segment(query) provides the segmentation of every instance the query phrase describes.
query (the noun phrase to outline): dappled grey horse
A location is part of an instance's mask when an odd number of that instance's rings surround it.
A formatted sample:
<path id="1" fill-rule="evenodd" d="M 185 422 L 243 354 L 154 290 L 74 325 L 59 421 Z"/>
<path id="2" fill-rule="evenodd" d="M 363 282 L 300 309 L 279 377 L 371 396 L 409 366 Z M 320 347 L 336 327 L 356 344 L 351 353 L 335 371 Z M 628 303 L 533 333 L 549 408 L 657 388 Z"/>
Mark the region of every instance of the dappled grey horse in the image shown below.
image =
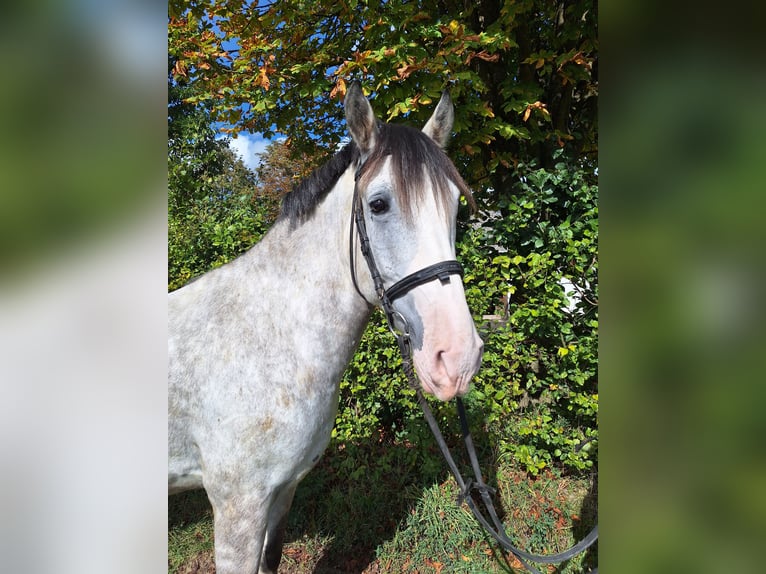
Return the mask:
<path id="1" fill-rule="evenodd" d="M 169 493 L 205 488 L 214 512 L 215 559 L 218 574 L 276 572 L 281 556 L 284 527 L 296 486 L 319 459 L 329 441 L 338 406 L 339 380 L 353 355 L 379 295 L 354 233 L 354 209 L 357 205 L 383 285 L 387 288 L 420 270 L 455 258 L 455 234 L 459 195 L 470 192 L 441 148 L 447 144 L 454 116 L 452 102 L 445 92 L 423 131 L 379 122 L 357 83 L 345 95 L 345 117 L 352 141 L 284 198 L 280 217 L 260 242 L 242 256 L 169 294 Z M 454 277 L 419 282 L 392 302 L 395 327 L 409 330 L 415 368 L 424 390 L 444 401 L 465 393 L 480 364 L 483 347 L 467 306 L 461 280 Z"/>

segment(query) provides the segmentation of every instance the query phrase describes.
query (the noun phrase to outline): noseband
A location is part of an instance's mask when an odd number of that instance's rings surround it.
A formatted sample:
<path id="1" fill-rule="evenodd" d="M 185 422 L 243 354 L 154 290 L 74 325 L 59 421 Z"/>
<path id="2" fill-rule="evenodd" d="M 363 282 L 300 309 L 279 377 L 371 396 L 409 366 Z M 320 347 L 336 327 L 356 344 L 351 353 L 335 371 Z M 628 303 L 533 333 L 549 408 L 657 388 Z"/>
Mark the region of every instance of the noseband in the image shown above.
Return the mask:
<path id="1" fill-rule="evenodd" d="M 375 289 L 387 319 L 390 330 L 399 338 L 403 335 L 409 338 L 409 326 L 403 315 L 393 309 L 393 301 L 403 296 L 416 287 L 438 279 L 443 284 L 449 283 L 451 275 L 463 276 L 463 267 L 457 260 L 447 260 L 429 266 L 404 277 L 386 289 L 374 258 L 370 245 L 370 240 L 367 232 L 358 182 L 365 164 L 363 162 L 356 168 L 349 242 L 351 274 L 354 286 L 359 295 L 367 301 L 359 288 L 356 276 L 354 250 L 354 226 L 356 228 L 362 254 L 365 259 L 373 281 Z M 395 319 L 401 323 L 401 328 L 396 326 Z"/>

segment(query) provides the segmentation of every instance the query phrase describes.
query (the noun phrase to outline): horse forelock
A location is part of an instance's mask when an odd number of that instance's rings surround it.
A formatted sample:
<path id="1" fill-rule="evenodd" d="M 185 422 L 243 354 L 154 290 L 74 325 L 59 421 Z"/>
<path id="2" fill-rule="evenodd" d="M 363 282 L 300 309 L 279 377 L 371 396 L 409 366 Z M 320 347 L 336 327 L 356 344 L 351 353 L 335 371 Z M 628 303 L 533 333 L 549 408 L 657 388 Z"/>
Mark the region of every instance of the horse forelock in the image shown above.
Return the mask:
<path id="1" fill-rule="evenodd" d="M 375 148 L 365 160 L 359 179 L 360 186 L 366 186 L 384 165 L 386 158 L 391 158 L 392 183 L 394 195 L 406 220 L 412 221 L 416 208 L 429 190 L 435 195 L 437 204 L 444 215 L 448 213 L 447 207 L 452 199 L 451 182 L 467 200 L 471 208 L 475 205 L 471 192 L 453 164 L 441 148 L 421 131 L 407 126 L 392 124 L 379 123 Z M 335 185 L 342 174 L 352 165 L 356 165 L 360 160 L 360 151 L 353 141 L 342 148 L 326 163 L 316 169 L 282 199 L 280 219 L 287 218 L 293 223 L 300 223 L 310 218 L 318 205 Z"/>
<path id="2" fill-rule="evenodd" d="M 417 206 L 429 191 L 435 195 L 436 202 L 445 217 L 450 212 L 446 208 L 453 199 L 450 182 L 454 185 L 473 207 L 474 203 L 471 192 L 453 164 L 444 152 L 437 144 L 421 131 L 407 126 L 391 124 L 380 124 L 375 148 L 365 162 L 360 179 L 360 185 L 365 186 L 371 181 L 384 165 L 386 158 L 390 158 L 390 163 L 394 195 L 405 219 L 412 222 Z"/>

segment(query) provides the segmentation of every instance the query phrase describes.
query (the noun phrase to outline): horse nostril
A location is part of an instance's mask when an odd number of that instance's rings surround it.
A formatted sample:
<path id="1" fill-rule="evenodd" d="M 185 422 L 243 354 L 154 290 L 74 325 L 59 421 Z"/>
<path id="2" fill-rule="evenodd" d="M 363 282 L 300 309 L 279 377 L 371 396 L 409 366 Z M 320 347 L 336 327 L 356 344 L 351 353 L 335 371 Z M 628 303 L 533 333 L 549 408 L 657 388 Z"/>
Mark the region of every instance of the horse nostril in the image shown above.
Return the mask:
<path id="1" fill-rule="evenodd" d="M 434 364 L 434 371 L 438 376 L 438 381 L 434 377 L 436 384 L 442 384 L 450 380 L 447 362 L 447 352 L 443 350 L 436 352 Z"/>

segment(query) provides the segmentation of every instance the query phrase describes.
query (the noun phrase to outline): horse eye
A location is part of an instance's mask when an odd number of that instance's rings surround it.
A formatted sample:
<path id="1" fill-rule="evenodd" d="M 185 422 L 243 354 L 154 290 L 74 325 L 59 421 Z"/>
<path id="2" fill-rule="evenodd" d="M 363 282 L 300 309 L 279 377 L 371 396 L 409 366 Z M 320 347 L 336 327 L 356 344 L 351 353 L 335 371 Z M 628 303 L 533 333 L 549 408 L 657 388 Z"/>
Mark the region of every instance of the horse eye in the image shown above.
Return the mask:
<path id="1" fill-rule="evenodd" d="M 380 198 L 372 200 L 369 204 L 370 209 L 373 214 L 380 214 L 384 213 L 388 210 L 389 206 L 387 202 L 383 199 Z"/>

